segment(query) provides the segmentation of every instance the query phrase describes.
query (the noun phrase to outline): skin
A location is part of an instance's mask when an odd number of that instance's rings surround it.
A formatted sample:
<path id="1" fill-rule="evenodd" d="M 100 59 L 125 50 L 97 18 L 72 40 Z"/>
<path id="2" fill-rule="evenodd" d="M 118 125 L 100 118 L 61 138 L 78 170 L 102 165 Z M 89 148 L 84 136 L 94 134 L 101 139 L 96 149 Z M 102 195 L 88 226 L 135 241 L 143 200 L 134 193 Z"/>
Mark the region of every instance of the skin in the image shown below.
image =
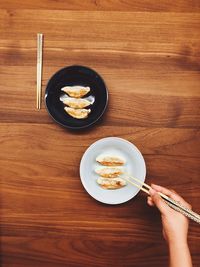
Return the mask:
<path id="1" fill-rule="evenodd" d="M 160 196 L 157 192 L 160 192 L 181 203 L 186 207 L 191 209 L 191 205 L 189 204 L 180 196 L 173 190 L 168 189 L 157 185 L 152 184 L 149 192 L 150 194 L 147 199 L 148 206 L 156 206 L 159 210 L 161 212 L 161 216 L 163 228 L 163 235 L 168 245 L 169 249 L 169 267 L 192 267 L 192 261 L 188 245 L 187 238 L 189 222 L 185 216 L 169 207 Z"/>

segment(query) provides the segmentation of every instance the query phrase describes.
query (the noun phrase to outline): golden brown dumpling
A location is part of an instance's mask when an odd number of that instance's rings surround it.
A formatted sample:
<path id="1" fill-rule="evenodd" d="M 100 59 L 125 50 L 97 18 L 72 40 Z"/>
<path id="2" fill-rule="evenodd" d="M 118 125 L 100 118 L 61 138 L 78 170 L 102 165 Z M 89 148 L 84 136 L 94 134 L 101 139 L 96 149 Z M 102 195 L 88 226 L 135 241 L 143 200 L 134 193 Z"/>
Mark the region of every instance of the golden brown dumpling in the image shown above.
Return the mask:
<path id="1" fill-rule="evenodd" d="M 64 108 L 67 113 L 74 118 L 79 119 L 84 119 L 88 117 L 88 114 L 92 111 L 89 109 L 75 109 L 70 107 L 66 107 Z"/>
<path id="2" fill-rule="evenodd" d="M 68 94 L 70 97 L 79 98 L 83 97 L 84 96 L 90 91 L 90 87 L 78 86 L 66 86 L 62 88 L 61 89 L 61 90 Z"/>
<path id="3" fill-rule="evenodd" d="M 86 99 L 78 98 L 67 97 L 62 100 L 63 102 L 63 103 L 72 108 L 79 109 L 85 108 L 86 107 L 90 105 L 92 103 Z"/>
<path id="4" fill-rule="evenodd" d="M 118 189 L 123 187 L 126 186 L 127 182 L 126 184 L 126 181 L 120 178 L 108 179 L 100 177 L 97 179 L 97 183 L 104 189 Z"/>
<path id="5" fill-rule="evenodd" d="M 99 175 L 105 178 L 115 178 L 121 175 L 122 173 L 123 175 L 123 168 L 119 167 L 99 167 L 95 169 L 95 172 Z"/>
<path id="6" fill-rule="evenodd" d="M 121 166 L 125 164 L 125 160 L 122 158 L 118 156 L 110 155 L 99 155 L 96 159 L 96 161 L 100 163 L 101 165 L 108 166 Z"/>

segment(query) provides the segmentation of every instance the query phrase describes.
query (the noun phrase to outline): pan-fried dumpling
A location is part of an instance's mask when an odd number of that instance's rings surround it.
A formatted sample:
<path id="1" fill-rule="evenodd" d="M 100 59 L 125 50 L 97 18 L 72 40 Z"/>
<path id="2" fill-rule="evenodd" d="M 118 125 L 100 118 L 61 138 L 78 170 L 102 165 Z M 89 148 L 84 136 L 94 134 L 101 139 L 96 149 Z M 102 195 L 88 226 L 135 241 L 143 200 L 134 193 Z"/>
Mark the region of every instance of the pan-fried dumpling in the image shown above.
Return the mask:
<path id="1" fill-rule="evenodd" d="M 92 104 L 91 103 L 91 102 L 86 99 L 78 98 L 67 97 L 63 99 L 63 103 L 72 108 L 79 109 L 85 108 L 86 107 Z"/>
<path id="2" fill-rule="evenodd" d="M 97 183 L 104 189 L 118 189 L 123 187 L 126 186 L 127 182 L 126 184 L 126 181 L 120 178 L 108 179 L 100 177 L 97 179 Z"/>
<path id="3" fill-rule="evenodd" d="M 99 167 L 95 169 L 95 172 L 102 177 L 107 178 L 115 178 L 121 175 L 122 173 L 123 175 L 123 168 L 121 167 Z"/>
<path id="4" fill-rule="evenodd" d="M 125 160 L 122 158 L 118 156 L 110 155 L 99 155 L 96 159 L 96 161 L 100 163 L 101 165 L 110 166 L 120 166 L 125 164 Z"/>
<path id="5" fill-rule="evenodd" d="M 79 119 L 84 119 L 88 117 L 88 114 L 92 111 L 89 109 L 75 109 L 70 107 L 66 107 L 64 108 L 67 113 L 74 118 Z"/>
<path id="6" fill-rule="evenodd" d="M 90 87 L 78 86 L 66 86 L 62 88 L 61 89 L 61 90 L 68 94 L 70 97 L 79 98 L 83 97 L 84 96 L 90 91 Z"/>

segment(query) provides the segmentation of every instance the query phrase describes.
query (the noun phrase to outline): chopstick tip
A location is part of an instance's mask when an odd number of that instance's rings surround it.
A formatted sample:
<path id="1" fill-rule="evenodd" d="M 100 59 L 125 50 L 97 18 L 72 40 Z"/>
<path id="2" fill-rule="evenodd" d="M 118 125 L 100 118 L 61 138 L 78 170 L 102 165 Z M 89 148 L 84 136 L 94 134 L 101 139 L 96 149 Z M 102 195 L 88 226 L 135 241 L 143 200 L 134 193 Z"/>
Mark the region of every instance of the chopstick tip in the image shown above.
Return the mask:
<path id="1" fill-rule="evenodd" d="M 37 33 L 38 38 L 39 37 L 43 37 L 43 33 Z"/>

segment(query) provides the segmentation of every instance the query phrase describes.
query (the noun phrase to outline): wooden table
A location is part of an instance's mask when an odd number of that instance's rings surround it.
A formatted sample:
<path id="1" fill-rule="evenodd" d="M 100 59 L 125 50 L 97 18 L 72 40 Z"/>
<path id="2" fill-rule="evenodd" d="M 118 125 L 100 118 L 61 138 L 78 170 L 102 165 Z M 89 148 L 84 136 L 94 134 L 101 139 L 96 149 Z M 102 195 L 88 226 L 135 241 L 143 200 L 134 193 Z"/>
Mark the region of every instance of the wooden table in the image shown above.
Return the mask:
<path id="1" fill-rule="evenodd" d="M 146 196 L 142 193 L 128 203 L 117 206 L 108 206 L 97 202 L 87 194 L 80 183 L 79 174 L 79 164 L 82 154 L 88 146 L 98 139 L 109 136 L 118 136 L 133 142 L 143 153 L 147 167 L 147 183 L 153 182 L 174 189 L 193 205 L 194 210 L 200 211 L 199 149 L 200 97 L 200 2 L 193 0 L 174 1 L 170 0 L 122 1 L 118 0 L 78 1 L 41 1 L 1 0 L 0 7 L 0 120 L 1 208 L 1 266 L 10 267 L 83 267 L 114 266 L 118 267 L 167 266 L 168 256 L 167 248 L 162 238 L 160 216 L 156 209 L 149 208 L 146 203 Z M 82 132 L 72 132 L 62 128 L 53 122 L 43 104 L 41 111 L 36 110 L 36 35 L 39 31 L 45 34 L 44 52 L 43 93 L 48 80 L 53 73 L 64 66 L 75 64 L 85 65 L 93 68 L 103 76 L 109 91 L 109 106 L 102 122 L 92 129 Z M 190 223 L 189 242 L 195 267 L 200 265 L 200 228 L 196 223 Z"/>

